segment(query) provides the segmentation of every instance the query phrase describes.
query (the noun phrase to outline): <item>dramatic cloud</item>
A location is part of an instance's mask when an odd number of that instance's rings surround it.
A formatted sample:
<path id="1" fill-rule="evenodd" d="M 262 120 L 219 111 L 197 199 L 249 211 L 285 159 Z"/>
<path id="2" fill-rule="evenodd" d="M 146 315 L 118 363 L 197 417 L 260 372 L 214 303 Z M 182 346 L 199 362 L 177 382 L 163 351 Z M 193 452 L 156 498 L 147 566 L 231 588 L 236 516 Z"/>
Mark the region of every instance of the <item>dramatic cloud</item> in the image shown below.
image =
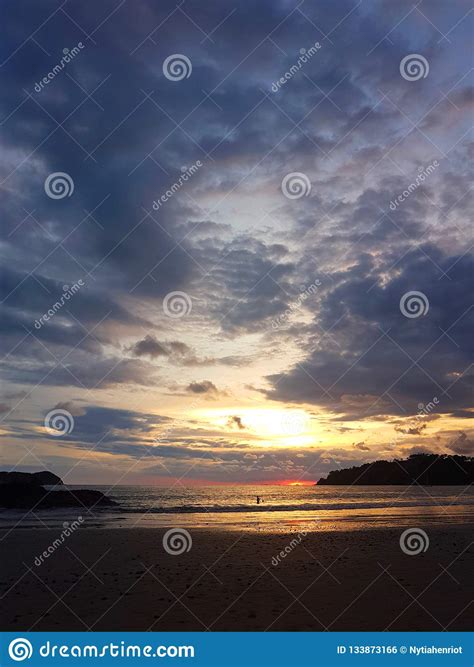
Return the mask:
<path id="1" fill-rule="evenodd" d="M 466 433 L 463 432 L 459 434 L 449 446 L 452 451 L 457 454 L 468 456 L 474 456 L 474 440 L 468 437 Z"/>
<path id="2" fill-rule="evenodd" d="M 153 335 L 148 335 L 143 339 L 137 342 L 126 350 L 139 357 L 147 356 L 153 359 L 160 356 L 168 356 L 169 352 Z"/>
<path id="3" fill-rule="evenodd" d="M 473 434 L 458 423 L 472 416 L 472 229 L 472 141 L 473 75 L 466 58 L 472 39 L 472 18 L 461 0 L 417 6 L 408 1 L 300 3 L 296 0 L 176 4 L 170 0 L 100 3 L 27 0 L 11 4 L 5 21 L 0 112 L 4 128 L 0 172 L 3 188 L 0 289 L 0 332 L 3 344 L 1 415 L 9 463 L 14 466 L 23 455 L 17 444 L 36 442 L 38 456 L 66 468 L 75 451 L 101 442 L 99 452 L 134 459 L 137 444 L 171 464 L 172 475 L 184 475 L 191 461 L 196 478 L 214 480 L 311 478 L 339 462 L 356 464 L 386 450 L 394 455 L 414 447 L 467 449 Z M 311 429 L 276 451 L 271 441 L 276 412 L 297 407 L 311 415 Z M 75 416 L 76 430 L 63 442 L 40 437 L 44 413 L 58 405 Z M 420 53 L 430 65 L 427 76 L 412 80 L 399 68 L 403 57 Z M 163 65 L 171 54 L 184 55 L 193 69 L 176 81 Z M 419 293 L 425 313 L 415 317 L 400 305 L 408 293 Z M 64 197 L 48 185 L 58 172 L 67 190 Z M 412 418 L 436 397 L 436 407 L 420 421 Z M 258 428 L 249 423 L 245 409 L 259 411 Z M 165 474 L 161 465 L 138 474 Z"/>
<path id="4" fill-rule="evenodd" d="M 432 260 L 420 251 L 410 251 L 398 262 L 397 271 L 392 277 L 385 276 L 385 269 L 360 263 L 337 275 L 337 285 L 328 292 L 318 315 L 317 323 L 323 333 L 312 337 L 313 346 L 304 362 L 288 372 L 268 377 L 276 387 L 268 392 L 269 397 L 283 401 L 318 404 L 346 414 L 348 419 L 386 413 L 401 414 L 416 414 L 418 403 L 437 396 L 443 412 L 470 405 L 472 401 L 471 341 L 472 315 L 469 284 L 474 267 L 472 258 L 460 256 L 448 257 L 434 247 L 428 247 Z M 412 319 L 403 314 L 399 304 L 404 295 L 415 288 L 429 299 L 429 312 Z M 443 281 L 439 280 L 441 273 L 449 277 Z M 364 394 L 357 398 L 361 388 Z"/>
<path id="5" fill-rule="evenodd" d="M 420 435 L 427 427 L 427 423 L 423 423 L 405 427 L 401 426 L 395 426 L 395 431 L 405 434 L 412 435 Z"/>
<path id="6" fill-rule="evenodd" d="M 199 394 L 217 394 L 219 391 L 212 381 L 205 380 L 203 381 L 198 381 L 190 383 L 187 388 L 187 391 L 192 393 Z"/>
<path id="7" fill-rule="evenodd" d="M 227 421 L 227 425 L 231 428 L 236 428 L 240 430 L 244 430 L 245 428 L 241 417 L 233 415 L 229 417 Z"/>
<path id="8" fill-rule="evenodd" d="M 360 442 L 358 443 L 354 443 L 353 447 L 362 451 L 370 451 L 370 448 L 366 446 L 364 442 Z"/>

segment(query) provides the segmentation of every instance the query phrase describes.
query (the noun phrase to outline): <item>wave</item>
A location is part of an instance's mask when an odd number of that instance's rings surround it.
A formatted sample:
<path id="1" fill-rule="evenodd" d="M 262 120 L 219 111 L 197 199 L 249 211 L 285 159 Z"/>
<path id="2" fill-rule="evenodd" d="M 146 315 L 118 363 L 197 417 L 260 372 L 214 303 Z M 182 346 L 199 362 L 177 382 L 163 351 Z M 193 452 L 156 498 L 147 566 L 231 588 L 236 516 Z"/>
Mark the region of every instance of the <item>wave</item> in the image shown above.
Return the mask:
<path id="1" fill-rule="evenodd" d="M 144 504 L 140 506 L 128 506 L 120 505 L 114 508 L 104 508 L 105 512 L 132 513 L 146 512 L 152 514 L 229 513 L 257 513 L 302 511 L 323 512 L 334 510 L 383 509 L 411 507 L 441 507 L 440 503 L 434 500 L 431 502 L 427 500 L 416 502 L 411 501 L 379 502 L 323 503 L 279 505 L 234 505 L 230 506 L 214 505 L 188 505 L 161 507 L 152 506 Z M 464 500 L 449 502 L 449 506 L 473 506 L 474 502 Z"/>

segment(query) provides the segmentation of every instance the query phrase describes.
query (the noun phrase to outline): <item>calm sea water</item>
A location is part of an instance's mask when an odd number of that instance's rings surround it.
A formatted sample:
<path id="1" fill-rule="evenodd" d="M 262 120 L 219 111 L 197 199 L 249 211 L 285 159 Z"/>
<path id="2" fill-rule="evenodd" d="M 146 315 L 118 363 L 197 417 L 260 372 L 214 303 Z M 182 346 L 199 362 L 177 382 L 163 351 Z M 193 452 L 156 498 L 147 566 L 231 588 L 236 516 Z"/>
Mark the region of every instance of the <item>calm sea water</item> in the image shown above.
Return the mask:
<path id="1" fill-rule="evenodd" d="M 85 527 L 151 527 L 172 526 L 256 530 L 330 530 L 426 524 L 474 523 L 474 491 L 473 487 L 365 486 L 348 487 L 324 486 L 217 486 L 201 488 L 124 486 L 87 486 L 100 490 L 119 504 L 114 508 L 86 510 L 44 510 L 25 516 L 10 512 L 0 513 L 0 527 L 53 527 L 83 515 Z M 261 503 L 257 505 L 256 496 L 261 498 Z M 70 489 L 85 488 L 71 485 Z"/>

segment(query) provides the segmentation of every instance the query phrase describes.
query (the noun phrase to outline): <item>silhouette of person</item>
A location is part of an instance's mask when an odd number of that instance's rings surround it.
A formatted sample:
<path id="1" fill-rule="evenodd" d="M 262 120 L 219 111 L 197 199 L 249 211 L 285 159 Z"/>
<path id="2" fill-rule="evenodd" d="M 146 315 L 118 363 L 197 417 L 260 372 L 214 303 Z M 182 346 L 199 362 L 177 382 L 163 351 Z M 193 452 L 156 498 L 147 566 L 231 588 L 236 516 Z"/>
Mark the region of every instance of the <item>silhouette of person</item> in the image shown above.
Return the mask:
<path id="1" fill-rule="evenodd" d="M 260 497 L 258 496 L 257 495 L 256 500 L 257 504 L 260 504 Z"/>

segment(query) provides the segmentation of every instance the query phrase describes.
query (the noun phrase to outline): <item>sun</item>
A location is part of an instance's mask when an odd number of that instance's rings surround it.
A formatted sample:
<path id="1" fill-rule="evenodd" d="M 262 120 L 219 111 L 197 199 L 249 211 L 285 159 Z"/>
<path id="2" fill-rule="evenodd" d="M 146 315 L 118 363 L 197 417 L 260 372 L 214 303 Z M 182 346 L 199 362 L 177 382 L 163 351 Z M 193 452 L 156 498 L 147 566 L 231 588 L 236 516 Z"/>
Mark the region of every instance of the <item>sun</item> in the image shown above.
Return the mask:
<path id="1" fill-rule="evenodd" d="M 307 480 L 305 481 L 285 481 L 283 484 L 286 486 L 304 487 L 309 486 L 314 486 L 315 482 L 313 481 Z"/>
<path id="2" fill-rule="evenodd" d="M 225 409 L 198 410 L 199 417 L 214 426 L 227 432 L 231 432 L 235 435 L 239 434 L 244 437 L 252 436 L 254 445 L 264 445 L 304 446 L 314 442 L 313 428 L 309 414 L 303 409 L 247 408 L 232 407 Z"/>

